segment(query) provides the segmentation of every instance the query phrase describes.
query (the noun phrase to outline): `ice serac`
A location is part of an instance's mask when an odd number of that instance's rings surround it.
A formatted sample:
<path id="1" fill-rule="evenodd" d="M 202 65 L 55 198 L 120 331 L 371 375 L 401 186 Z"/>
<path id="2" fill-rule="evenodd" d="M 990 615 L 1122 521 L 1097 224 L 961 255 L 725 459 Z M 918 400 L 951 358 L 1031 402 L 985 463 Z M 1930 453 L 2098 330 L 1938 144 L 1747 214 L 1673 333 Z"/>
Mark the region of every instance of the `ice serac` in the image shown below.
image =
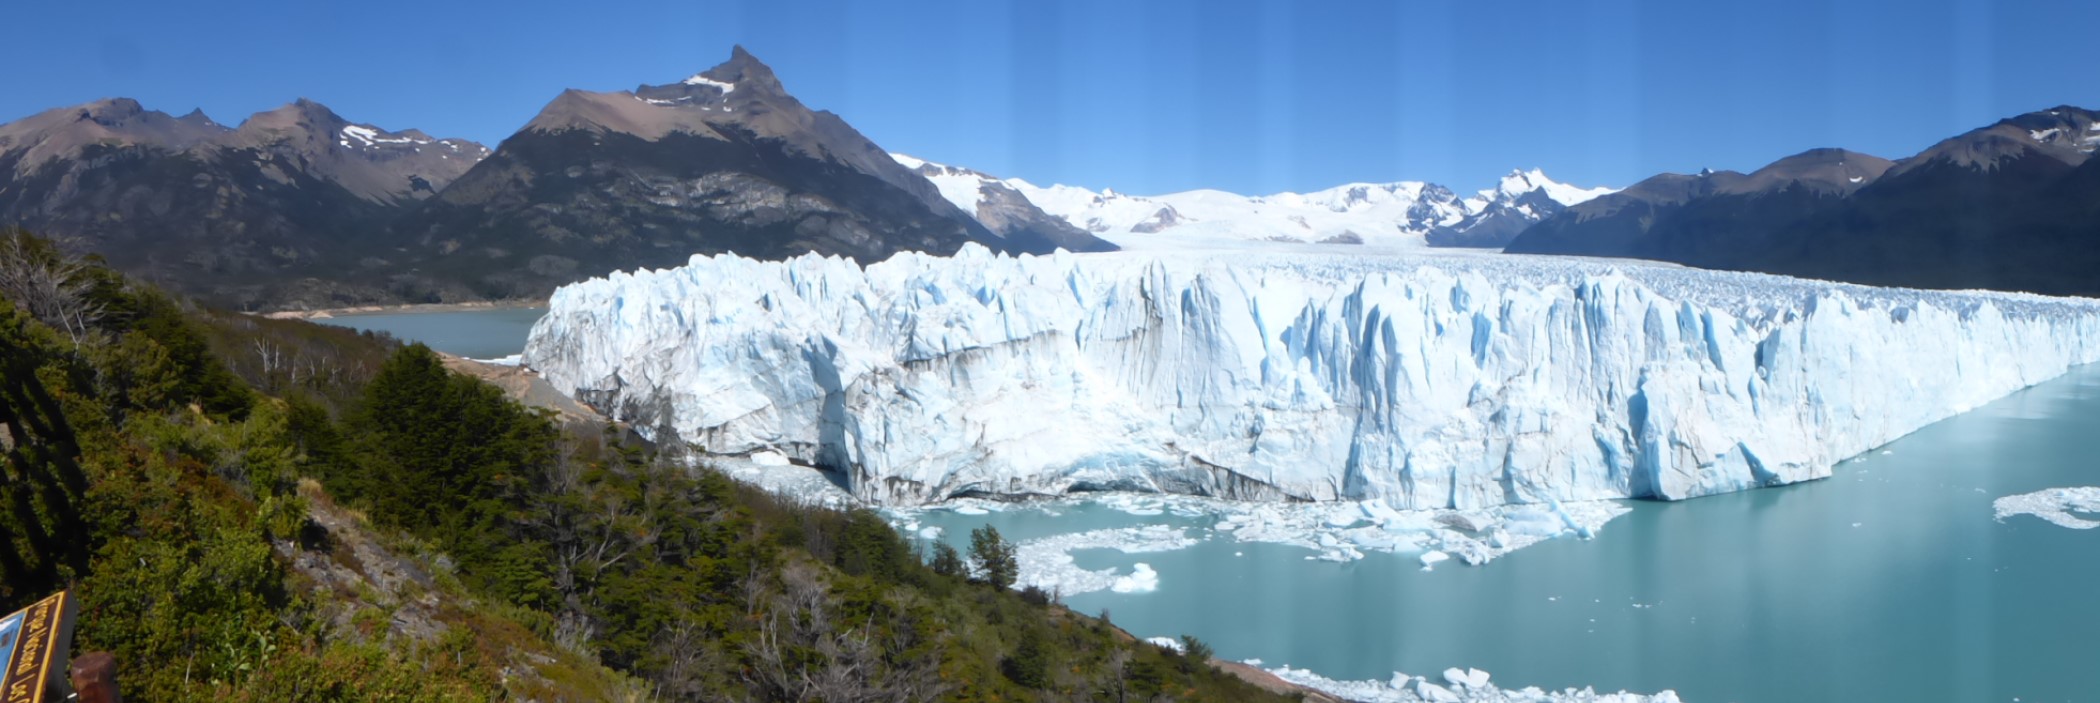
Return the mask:
<path id="1" fill-rule="evenodd" d="M 524 359 L 556 385 L 651 433 L 724 455 L 773 451 L 838 472 L 853 493 L 881 503 L 910 504 L 965 494 L 1059 493 L 1093 489 L 1153 490 L 1248 499 L 1383 499 L 1395 508 L 1458 508 L 1620 497 L 1683 498 L 1826 477 L 1832 463 L 2100 356 L 2100 302 L 2010 294 L 1879 289 L 1751 274 L 1496 255 L 1379 257 L 1257 253 L 1105 254 L 1007 258 L 973 246 L 948 259 L 907 253 L 862 269 L 845 259 L 808 256 L 781 262 L 702 256 L 677 269 L 618 274 L 561 288 L 530 338 Z"/>

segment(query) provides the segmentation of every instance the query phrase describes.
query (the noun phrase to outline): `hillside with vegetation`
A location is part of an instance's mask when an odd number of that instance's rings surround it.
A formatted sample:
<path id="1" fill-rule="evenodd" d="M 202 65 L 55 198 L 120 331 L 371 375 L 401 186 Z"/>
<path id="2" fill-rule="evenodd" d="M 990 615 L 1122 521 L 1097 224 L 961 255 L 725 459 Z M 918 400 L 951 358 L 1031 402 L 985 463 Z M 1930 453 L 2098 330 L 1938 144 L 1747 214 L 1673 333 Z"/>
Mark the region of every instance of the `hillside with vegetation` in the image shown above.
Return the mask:
<path id="1" fill-rule="evenodd" d="M 1011 591 L 1011 546 L 987 528 L 967 556 L 944 548 L 925 555 L 873 513 L 799 506 L 637 441 L 618 427 L 563 425 L 480 381 L 449 371 L 432 350 L 348 330 L 199 309 L 19 231 L 0 237 L 0 605 L 9 610 L 64 587 L 82 597 L 74 651 L 114 652 L 127 701 L 542 700 L 961 701 L 1282 699 L 1212 667 L 1199 641 L 1185 654 L 1135 641 L 1103 619 L 1074 614 L 1039 591 Z"/>

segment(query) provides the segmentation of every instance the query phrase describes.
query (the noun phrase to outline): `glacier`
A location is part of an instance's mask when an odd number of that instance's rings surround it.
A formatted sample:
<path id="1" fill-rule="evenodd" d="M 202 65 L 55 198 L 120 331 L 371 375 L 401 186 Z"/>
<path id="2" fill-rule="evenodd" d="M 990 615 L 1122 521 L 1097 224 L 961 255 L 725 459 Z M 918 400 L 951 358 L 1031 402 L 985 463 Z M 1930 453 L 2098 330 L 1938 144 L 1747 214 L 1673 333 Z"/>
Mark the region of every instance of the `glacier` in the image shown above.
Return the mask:
<path id="1" fill-rule="evenodd" d="M 2005 293 L 1886 289 L 1631 262 L 1495 255 L 1242 250 L 1004 256 L 973 246 L 949 258 L 907 254 L 866 266 L 812 255 L 781 262 L 697 255 L 685 267 L 614 274 L 560 288 L 529 338 L 523 361 L 556 386 L 655 438 L 730 457 L 772 452 L 831 471 L 857 499 L 906 506 L 969 495 L 1050 495 L 1103 489 L 1179 493 L 1245 500 L 1373 500 L 1402 511 L 1627 498 L 1678 499 L 1826 477 L 1835 462 L 2100 357 L 2100 302 Z"/>

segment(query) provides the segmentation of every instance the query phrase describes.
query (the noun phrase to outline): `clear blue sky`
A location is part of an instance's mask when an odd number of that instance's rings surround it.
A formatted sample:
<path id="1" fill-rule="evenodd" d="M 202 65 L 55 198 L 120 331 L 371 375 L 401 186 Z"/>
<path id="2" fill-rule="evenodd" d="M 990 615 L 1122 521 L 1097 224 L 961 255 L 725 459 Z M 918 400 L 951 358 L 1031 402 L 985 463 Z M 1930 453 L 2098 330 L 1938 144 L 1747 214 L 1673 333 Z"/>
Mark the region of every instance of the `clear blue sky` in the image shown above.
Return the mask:
<path id="1" fill-rule="evenodd" d="M 885 148 L 1004 175 L 1145 193 L 1209 187 L 1252 193 L 1316 189 L 1350 181 L 1432 180 L 1464 191 L 1487 186 L 1510 168 L 1538 166 L 1564 182 L 1623 185 L 1661 171 L 1754 167 L 1805 148 L 1836 145 L 1895 158 L 2007 115 L 2066 103 L 2100 108 L 2100 3 L 1901 0 L 1874 2 L 1387 1 L 847 2 L 269 2 L 107 0 L 29 3 L 9 10 L 11 68 L 0 76 L 0 121 L 104 96 L 129 96 L 173 114 L 200 107 L 225 124 L 303 95 L 356 120 L 498 143 L 565 87 L 607 90 L 674 81 L 719 62 L 740 42 L 772 66 L 805 104 L 837 112 Z"/>

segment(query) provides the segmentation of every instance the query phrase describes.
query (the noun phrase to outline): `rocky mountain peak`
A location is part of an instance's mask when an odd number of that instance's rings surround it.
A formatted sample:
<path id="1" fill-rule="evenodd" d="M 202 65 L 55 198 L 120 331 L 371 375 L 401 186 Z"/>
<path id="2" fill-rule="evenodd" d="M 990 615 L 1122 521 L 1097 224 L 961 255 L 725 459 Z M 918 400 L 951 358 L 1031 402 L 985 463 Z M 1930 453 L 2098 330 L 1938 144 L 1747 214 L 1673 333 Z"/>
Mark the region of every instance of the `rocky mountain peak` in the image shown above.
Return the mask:
<path id="1" fill-rule="evenodd" d="M 733 46 L 730 59 L 696 76 L 747 87 L 758 90 L 781 91 L 782 86 L 771 68 L 741 46 Z"/>
<path id="2" fill-rule="evenodd" d="M 25 172 L 49 161 L 76 157 L 89 148 L 146 146 L 178 151 L 218 138 L 229 130 L 206 119 L 174 118 L 163 112 L 147 109 L 134 99 L 118 97 L 50 110 L 0 126 L 0 153 L 18 151 L 22 153 L 15 163 L 17 172 Z"/>
<path id="3" fill-rule="evenodd" d="M 319 147 L 332 140 L 324 138 L 339 131 L 349 123 L 323 104 L 303 97 L 274 109 L 254 113 L 235 130 L 238 140 L 249 145 L 260 145 L 304 138 Z"/>
<path id="4" fill-rule="evenodd" d="M 1780 159 L 1754 171 L 1739 182 L 1731 184 L 1722 192 L 1735 193 L 1762 192 L 1797 184 L 1822 193 L 1849 193 L 1878 179 L 1894 165 L 1892 161 L 1868 154 L 1840 148 L 1816 148 Z"/>
<path id="5" fill-rule="evenodd" d="M 122 97 L 95 101 L 82 106 L 80 110 L 80 119 L 89 120 L 107 127 L 119 127 L 131 119 L 139 116 L 146 112 L 141 104 L 134 99 Z"/>
<path id="6" fill-rule="evenodd" d="M 218 124 L 203 112 L 201 108 L 193 108 L 192 111 L 178 118 L 177 121 L 192 125 L 209 126 L 218 126 Z"/>
<path id="7" fill-rule="evenodd" d="M 2030 155 L 2038 155 L 2073 166 L 2081 164 L 2100 147 L 2100 113 L 2073 106 L 2063 105 L 2006 118 L 1995 123 L 1942 141 L 1897 165 L 1890 174 L 1912 171 L 1933 163 L 1947 162 L 1955 165 L 1991 171 L 2007 161 Z"/>

